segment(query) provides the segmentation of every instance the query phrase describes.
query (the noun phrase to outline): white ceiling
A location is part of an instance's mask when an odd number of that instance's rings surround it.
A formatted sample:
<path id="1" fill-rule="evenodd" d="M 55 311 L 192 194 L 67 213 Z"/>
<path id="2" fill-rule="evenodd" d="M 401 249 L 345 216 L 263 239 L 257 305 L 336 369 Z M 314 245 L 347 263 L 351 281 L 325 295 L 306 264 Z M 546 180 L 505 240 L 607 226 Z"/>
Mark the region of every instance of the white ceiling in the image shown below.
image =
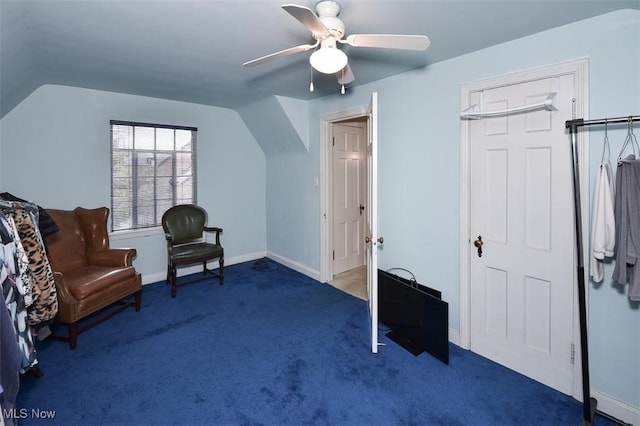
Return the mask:
<path id="1" fill-rule="evenodd" d="M 309 93 L 310 67 L 308 63 L 309 52 L 295 54 L 252 68 L 241 67 L 246 61 L 290 47 L 311 42 L 310 34 L 304 26 L 281 8 L 282 0 L 0 0 L 0 118 L 39 86 L 45 84 L 60 84 L 234 108 L 270 95 L 279 95 L 301 99 L 310 99 L 339 91 L 335 77 L 314 73 L 315 92 Z M 431 48 L 422 52 L 344 47 L 356 78 L 350 86 L 356 86 L 571 22 L 623 8 L 640 8 L 640 0 L 343 0 L 340 17 L 346 26 L 346 35 L 357 33 L 425 34 L 431 38 Z M 315 0 L 289 0 L 294 3 L 314 9 Z"/>

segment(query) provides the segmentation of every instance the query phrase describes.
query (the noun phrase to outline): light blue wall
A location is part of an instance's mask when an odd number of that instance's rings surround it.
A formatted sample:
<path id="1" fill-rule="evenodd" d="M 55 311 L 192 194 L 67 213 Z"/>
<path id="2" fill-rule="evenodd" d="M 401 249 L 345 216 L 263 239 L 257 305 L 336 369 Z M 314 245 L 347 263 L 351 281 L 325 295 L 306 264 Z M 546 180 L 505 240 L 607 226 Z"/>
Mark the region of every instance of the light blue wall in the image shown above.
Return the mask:
<path id="1" fill-rule="evenodd" d="M 636 10 L 620 11 L 551 30 L 356 88 L 346 96 L 330 96 L 310 103 L 310 148 L 308 154 L 268 160 L 268 246 L 313 268 L 319 268 L 319 198 L 311 184 L 313 175 L 318 173 L 319 120 L 324 115 L 368 104 L 371 92 L 379 92 L 379 234 L 385 237 L 384 249 L 379 254 L 381 268 L 403 267 L 413 271 L 419 281 L 441 289 L 450 306 L 450 327 L 459 330 L 460 275 L 459 270 L 459 200 L 460 88 L 465 83 L 582 58 L 590 58 L 590 116 L 594 118 L 640 114 L 640 12 Z M 617 291 L 610 281 L 598 287 L 590 284 L 590 302 L 589 306 L 592 388 L 635 407 L 640 407 L 640 306 L 629 302 L 624 291 Z M 592 135 L 590 174 L 600 160 L 600 131 Z M 612 150 L 619 150 L 625 134 L 619 131 L 611 134 Z M 294 213 L 292 218 L 284 217 L 288 212 Z"/>
<path id="2" fill-rule="evenodd" d="M 46 85 L 39 88 L 2 119 L 0 138 L 1 153 L 0 166 L 1 189 L 49 208 L 72 209 L 78 206 L 89 207 L 110 206 L 110 119 L 189 126 L 198 127 L 198 203 L 208 211 L 210 224 L 224 228 L 223 240 L 226 259 L 241 258 L 266 251 L 266 188 L 265 183 L 266 163 L 264 154 L 236 112 L 232 110 L 151 98 L 61 86 Z M 144 282 L 161 279 L 166 269 L 166 245 L 163 235 L 157 233 L 149 236 L 111 241 L 114 247 L 134 247 L 139 251 L 134 265 L 142 273 Z"/>
<path id="3" fill-rule="evenodd" d="M 291 261 L 302 265 L 308 270 L 312 270 L 316 275 L 319 268 L 319 246 L 320 242 L 319 225 L 319 188 L 314 186 L 314 177 L 319 175 L 319 165 L 318 146 L 316 142 L 310 147 L 309 152 L 297 150 L 292 152 L 283 152 L 271 155 L 267 159 L 267 218 L 268 250 Z"/>

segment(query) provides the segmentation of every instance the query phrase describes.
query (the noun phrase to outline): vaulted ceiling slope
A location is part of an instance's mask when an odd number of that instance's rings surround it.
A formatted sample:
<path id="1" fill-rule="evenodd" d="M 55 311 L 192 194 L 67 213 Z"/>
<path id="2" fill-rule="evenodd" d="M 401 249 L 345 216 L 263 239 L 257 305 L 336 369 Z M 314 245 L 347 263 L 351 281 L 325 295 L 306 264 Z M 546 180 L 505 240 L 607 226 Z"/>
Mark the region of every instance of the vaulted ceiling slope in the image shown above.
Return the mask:
<path id="1" fill-rule="evenodd" d="M 266 97 L 276 95 L 305 100 L 339 92 L 335 77 L 314 73 L 315 92 L 309 92 L 310 69 L 308 58 L 311 52 L 298 53 L 252 68 L 243 68 L 243 62 L 277 51 L 312 41 L 308 30 L 282 9 L 279 0 L 0 0 L 0 117 L 4 116 L 34 90 L 43 84 L 58 84 L 176 100 L 236 109 Z M 346 26 L 346 33 L 426 34 L 431 38 L 431 48 L 421 52 L 344 47 L 356 78 L 352 87 L 551 28 L 618 9 L 629 8 L 640 9 L 640 0 L 342 0 L 340 17 Z M 295 3 L 314 9 L 315 1 L 303 0 Z"/>

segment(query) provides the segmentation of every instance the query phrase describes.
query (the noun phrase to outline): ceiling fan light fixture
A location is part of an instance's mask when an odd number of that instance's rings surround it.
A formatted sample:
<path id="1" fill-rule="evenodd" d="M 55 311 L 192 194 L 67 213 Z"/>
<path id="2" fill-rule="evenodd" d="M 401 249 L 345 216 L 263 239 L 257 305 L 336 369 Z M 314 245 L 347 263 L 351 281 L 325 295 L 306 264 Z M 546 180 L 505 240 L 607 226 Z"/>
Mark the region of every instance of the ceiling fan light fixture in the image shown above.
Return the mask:
<path id="1" fill-rule="evenodd" d="M 319 72 L 326 74 L 334 74 L 340 71 L 347 65 L 348 59 L 345 53 L 335 47 L 325 46 L 327 47 L 322 47 L 314 52 L 309 59 L 311 66 Z"/>

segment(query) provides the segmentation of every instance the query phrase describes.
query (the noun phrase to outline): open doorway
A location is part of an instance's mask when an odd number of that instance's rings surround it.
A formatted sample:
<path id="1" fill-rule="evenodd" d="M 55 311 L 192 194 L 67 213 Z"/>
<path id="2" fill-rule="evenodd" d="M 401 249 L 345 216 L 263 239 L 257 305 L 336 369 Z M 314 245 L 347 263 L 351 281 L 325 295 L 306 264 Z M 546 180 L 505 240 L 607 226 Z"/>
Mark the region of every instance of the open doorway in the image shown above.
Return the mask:
<path id="1" fill-rule="evenodd" d="M 322 140 L 324 155 L 322 180 L 324 191 L 323 221 L 324 225 L 322 239 L 325 243 L 323 249 L 323 281 L 347 293 L 364 300 L 368 300 L 365 252 L 365 220 L 368 207 L 367 203 L 366 152 L 368 115 L 357 110 L 325 121 Z"/>

